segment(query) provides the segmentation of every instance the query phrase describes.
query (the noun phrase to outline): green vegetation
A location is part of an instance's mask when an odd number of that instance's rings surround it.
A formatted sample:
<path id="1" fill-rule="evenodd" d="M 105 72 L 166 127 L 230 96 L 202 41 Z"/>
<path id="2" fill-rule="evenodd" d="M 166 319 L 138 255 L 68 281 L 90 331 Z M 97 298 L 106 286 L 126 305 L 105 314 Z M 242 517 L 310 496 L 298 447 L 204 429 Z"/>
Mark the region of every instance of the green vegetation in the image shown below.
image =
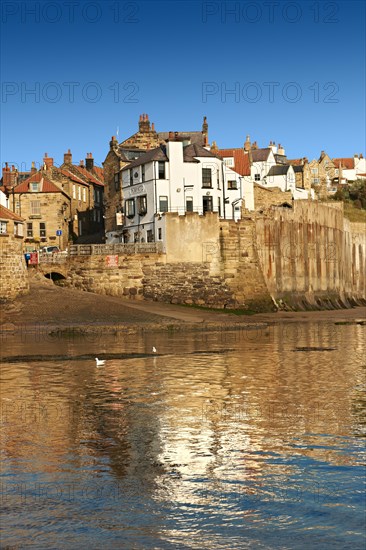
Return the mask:
<path id="1" fill-rule="evenodd" d="M 353 222 L 366 222 L 366 182 L 359 179 L 347 185 L 343 185 L 339 187 L 336 193 L 332 195 L 331 199 L 344 202 L 344 214 L 346 218 Z"/>
<path id="2" fill-rule="evenodd" d="M 344 216 L 352 222 L 366 223 L 366 210 L 364 209 L 359 209 L 355 207 L 352 203 L 345 203 L 344 206 Z"/>
<path id="3" fill-rule="evenodd" d="M 339 187 L 337 191 L 331 198 L 338 201 L 342 201 L 346 203 L 351 203 L 354 207 L 358 209 L 362 209 L 366 210 L 366 181 L 359 179 L 351 183 L 340 187 Z"/>

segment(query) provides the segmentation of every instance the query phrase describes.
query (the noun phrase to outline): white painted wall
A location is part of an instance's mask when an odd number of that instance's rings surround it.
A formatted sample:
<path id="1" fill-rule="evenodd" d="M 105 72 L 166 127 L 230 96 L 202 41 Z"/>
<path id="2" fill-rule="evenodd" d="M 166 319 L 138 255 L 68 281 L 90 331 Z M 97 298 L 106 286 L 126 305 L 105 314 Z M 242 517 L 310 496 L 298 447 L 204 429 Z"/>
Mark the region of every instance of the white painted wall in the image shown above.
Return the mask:
<path id="1" fill-rule="evenodd" d="M 0 190 L 0 204 L 5 207 L 8 208 L 9 208 L 9 202 L 7 197 L 4 192 Z"/>
<path id="2" fill-rule="evenodd" d="M 214 157 L 197 157 L 198 162 L 183 162 L 183 142 L 168 141 L 167 146 L 167 156 L 169 160 L 165 165 L 165 179 L 158 179 L 158 161 L 153 161 L 145 165 L 145 181 L 142 183 L 142 166 L 131 169 L 127 167 L 122 171 L 122 182 L 125 210 L 125 221 L 123 229 L 130 232 L 129 242 L 133 242 L 135 232 L 140 231 L 139 240 L 147 241 L 147 234 L 149 230 L 153 231 L 154 239 L 159 241 L 159 229 L 161 229 L 161 240 L 165 239 L 165 227 L 159 214 L 160 208 L 160 197 L 168 197 L 168 209 L 181 215 L 185 214 L 187 197 L 191 197 L 193 201 L 193 211 L 202 215 L 204 198 L 209 196 L 212 200 L 212 210 L 229 219 L 239 219 L 241 215 L 241 200 L 244 196 L 250 206 L 254 210 L 254 194 L 252 182 L 247 182 L 243 185 L 241 176 L 229 168 L 224 166 L 222 160 Z M 137 198 L 143 195 L 147 195 L 147 211 L 145 215 L 139 215 L 137 208 Z M 211 170 L 211 186 L 203 187 L 202 172 L 203 167 Z M 135 199 L 135 215 L 127 218 L 126 200 Z M 130 184 L 130 170 L 132 170 L 133 185 Z M 230 190 L 228 182 L 237 182 L 230 185 Z"/>

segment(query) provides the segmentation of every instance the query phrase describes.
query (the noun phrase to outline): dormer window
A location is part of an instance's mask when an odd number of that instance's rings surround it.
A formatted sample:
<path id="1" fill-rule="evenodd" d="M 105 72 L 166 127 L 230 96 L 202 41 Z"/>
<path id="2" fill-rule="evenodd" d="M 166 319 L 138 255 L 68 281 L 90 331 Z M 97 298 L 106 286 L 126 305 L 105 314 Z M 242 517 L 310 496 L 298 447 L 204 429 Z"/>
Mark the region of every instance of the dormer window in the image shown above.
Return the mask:
<path id="1" fill-rule="evenodd" d="M 37 182 L 31 182 L 30 187 L 31 185 L 31 192 L 38 192 L 39 190 L 39 183 Z"/>

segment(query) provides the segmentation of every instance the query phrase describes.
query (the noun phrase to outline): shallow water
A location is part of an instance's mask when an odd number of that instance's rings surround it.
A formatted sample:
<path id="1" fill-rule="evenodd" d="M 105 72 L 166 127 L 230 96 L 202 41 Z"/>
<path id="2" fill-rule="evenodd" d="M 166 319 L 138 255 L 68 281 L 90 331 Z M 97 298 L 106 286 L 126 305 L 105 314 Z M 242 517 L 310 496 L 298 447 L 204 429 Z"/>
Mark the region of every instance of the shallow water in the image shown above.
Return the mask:
<path id="1" fill-rule="evenodd" d="M 49 549 L 102 548 L 150 549 L 319 548 L 364 548 L 364 436 L 365 326 L 356 325 L 337 326 L 332 323 L 297 323 L 245 331 L 207 333 L 150 334 L 109 336 L 102 333 L 82 337 L 70 334 L 68 338 L 49 337 L 45 333 L 3 337 L 2 356 L 39 354 L 70 355 L 67 360 L 1 364 L 2 502 L 1 547 Z M 94 360 L 73 360 L 74 356 L 91 353 L 97 355 L 119 353 L 147 353 L 139 359 L 109 359 L 104 368 L 96 368 Z M 151 355 L 152 346 L 157 347 L 157 355 Z"/>

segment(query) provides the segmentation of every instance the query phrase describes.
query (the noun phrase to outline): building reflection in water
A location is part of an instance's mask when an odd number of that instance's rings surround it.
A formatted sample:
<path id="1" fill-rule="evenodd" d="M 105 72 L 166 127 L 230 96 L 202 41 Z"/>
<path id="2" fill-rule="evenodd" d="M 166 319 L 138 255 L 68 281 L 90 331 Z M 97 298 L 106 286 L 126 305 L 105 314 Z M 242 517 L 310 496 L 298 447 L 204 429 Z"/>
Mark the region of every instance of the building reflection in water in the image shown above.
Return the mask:
<path id="1" fill-rule="evenodd" d="M 360 460 L 358 449 L 350 451 L 349 438 L 361 431 L 362 403 L 361 399 L 364 327 L 306 324 L 271 327 L 261 333 L 179 334 L 170 336 L 155 334 L 152 341 L 162 355 L 138 359 L 108 360 L 104 369 L 96 369 L 93 361 L 72 361 L 73 355 L 100 350 L 100 342 L 89 343 L 60 341 L 48 344 L 53 353 L 69 353 L 70 361 L 4 364 L 2 376 L 2 444 L 5 475 L 16 475 L 26 484 L 36 476 L 47 483 L 119 483 L 159 503 L 171 502 L 209 507 L 219 503 L 221 510 L 227 508 L 233 513 L 233 502 L 256 504 L 255 495 L 259 499 L 273 498 L 286 484 L 303 483 L 306 475 L 301 457 L 306 458 L 308 464 L 325 463 L 331 466 L 351 466 Z M 123 341 L 113 338 L 103 340 L 104 350 L 133 352 L 151 350 L 152 336 L 131 336 Z M 337 348 L 333 351 L 298 351 L 299 347 Z M 241 513 L 251 514 L 254 508 L 242 506 Z M 27 353 L 35 352 L 28 342 Z"/>

